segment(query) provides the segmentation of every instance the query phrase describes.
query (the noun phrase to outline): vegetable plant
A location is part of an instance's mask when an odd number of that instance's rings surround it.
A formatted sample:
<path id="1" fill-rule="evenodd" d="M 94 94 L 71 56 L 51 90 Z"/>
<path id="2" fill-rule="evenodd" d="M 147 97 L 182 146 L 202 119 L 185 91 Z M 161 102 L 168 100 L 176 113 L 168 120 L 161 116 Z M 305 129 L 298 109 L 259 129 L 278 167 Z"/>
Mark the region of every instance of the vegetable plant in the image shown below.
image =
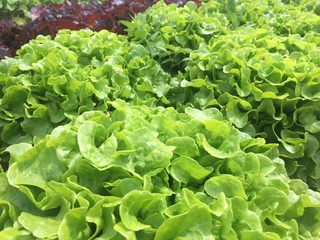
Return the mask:
<path id="1" fill-rule="evenodd" d="M 108 103 L 115 109 L 112 113 L 101 111 L 87 111 L 66 125 L 55 128 L 52 133 L 34 146 L 27 143 L 13 144 L 7 150 L 11 156 L 11 166 L 6 174 L 1 174 L 2 187 L 0 192 L 2 213 L 1 220 L 4 230 L 0 233 L 0 237 L 8 237 L 76 239 L 247 239 L 255 238 L 274 239 L 315 239 L 319 237 L 320 193 L 312 191 L 301 180 L 291 179 L 287 176 L 283 160 L 279 158 L 276 144 L 266 144 L 264 138 L 253 138 L 235 128 L 230 121 L 224 120 L 222 115 L 215 107 L 203 110 L 187 107 L 182 114 L 172 108 L 137 106 L 130 105 L 121 100 Z"/>
<path id="2" fill-rule="evenodd" d="M 33 137 L 42 138 L 47 134 L 51 132 L 54 127 L 67 122 L 83 112 L 94 109 L 107 109 L 106 102 L 117 98 L 152 105 L 158 101 L 167 102 L 165 95 L 169 88 L 169 75 L 162 70 L 159 64 L 148 55 L 146 49 L 141 45 L 128 42 L 124 36 L 118 36 L 107 31 L 95 32 L 88 30 L 82 30 L 77 32 L 63 31 L 52 41 L 49 36 L 40 36 L 26 45 L 18 52 L 19 58 L 8 58 L 0 62 L 0 80 L 2 89 L 1 98 L 1 134 L 2 148 L 14 143 L 33 141 Z"/>
<path id="3" fill-rule="evenodd" d="M 8 57 L 0 61 L 0 239 L 204 239 L 320 239 L 320 216 L 319 119 L 320 15 L 305 1 L 266 0 L 256 1 L 208 0 L 200 6 L 191 1 L 182 7 L 160 1 L 145 12 L 137 15 L 130 22 L 120 21 L 126 28 L 127 36 L 114 34 L 106 30 L 97 32 L 88 29 L 59 31 L 56 36 L 39 36 L 22 47 L 13 58 Z"/>
<path id="4" fill-rule="evenodd" d="M 189 106 L 205 109 L 214 105 L 236 126 L 252 136 L 261 136 L 271 143 L 278 143 L 280 152 L 285 161 L 289 175 L 302 179 L 315 189 L 320 189 L 319 146 L 319 94 L 317 90 L 319 83 L 319 43 L 320 17 L 314 14 L 303 12 L 293 19 L 289 17 L 295 12 L 301 12 L 298 8 L 291 5 L 289 7 L 274 0 L 272 5 L 267 1 L 258 2 L 254 1 L 240 1 L 237 6 L 237 13 L 249 8 L 258 9 L 247 13 L 244 25 L 243 14 L 239 20 L 227 14 L 227 7 L 220 1 L 210 1 L 198 8 L 192 3 L 181 9 L 159 3 L 144 14 L 138 14 L 132 22 L 126 22 L 129 39 L 145 46 L 151 56 L 157 60 L 170 73 L 175 84 L 168 93 L 172 105 L 179 109 Z M 283 25 L 278 24 L 280 18 Z M 266 10 L 272 13 L 266 15 Z"/>

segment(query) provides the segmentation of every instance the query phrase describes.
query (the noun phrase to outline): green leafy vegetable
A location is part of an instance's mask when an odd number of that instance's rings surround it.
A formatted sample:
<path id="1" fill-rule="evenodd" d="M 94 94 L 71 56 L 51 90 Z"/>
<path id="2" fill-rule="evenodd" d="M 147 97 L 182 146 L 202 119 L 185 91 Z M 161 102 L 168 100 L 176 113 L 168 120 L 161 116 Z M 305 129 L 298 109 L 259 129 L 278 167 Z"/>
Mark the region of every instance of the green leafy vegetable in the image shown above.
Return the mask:
<path id="1" fill-rule="evenodd" d="M 2 210 L 1 221 L 2 234 L 23 235 L 41 238 L 81 239 L 106 238 L 151 239 L 175 238 L 194 239 L 239 238 L 245 236 L 273 237 L 277 239 L 288 238 L 293 235 L 319 237 L 319 221 L 307 222 L 306 218 L 318 219 L 320 212 L 320 194 L 311 190 L 300 180 L 290 180 L 286 173 L 283 162 L 276 153 L 270 154 L 274 146 L 259 139 L 255 139 L 231 126 L 212 108 L 203 111 L 189 107 L 186 113 L 180 113 L 171 108 L 138 106 L 118 100 L 108 103 L 116 109 L 108 116 L 103 111 L 93 111 L 85 112 L 67 125 L 56 128 L 51 135 L 41 140 L 34 147 L 26 146 L 22 150 L 17 151 L 19 144 L 10 146 L 10 150 L 14 158 L 7 173 L 1 175 L 2 188 L 0 193 Z M 214 147 L 224 144 L 224 140 L 235 136 L 238 141 L 230 140 L 233 144 L 227 147 L 233 153 L 216 156 Z M 231 136 L 214 130 L 213 123 Z M 153 124 L 167 121 L 176 123 L 173 125 Z M 9 230 L 20 225 L 16 232 Z M 190 131 L 190 122 L 195 129 Z M 180 141 L 186 141 L 185 147 Z M 210 120 L 203 116 L 211 116 Z"/>
<path id="2" fill-rule="evenodd" d="M 146 12 L 135 17 L 132 22 L 121 22 L 127 26 L 128 37 L 103 32 L 61 30 L 55 39 L 41 36 L 27 44 L 18 52 L 18 56 L 0 61 L 0 128 L 1 150 L 0 187 L 0 239 L 235 239 L 320 239 L 320 228 L 319 87 L 320 45 L 318 4 L 314 1 L 263 0 L 235 1 L 210 0 L 198 7 L 191 1 L 181 8 L 160 1 Z"/>
<path id="3" fill-rule="evenodd" d="M 1 132 L 2 148 L 9 144 L 30 141 L 35 137 L 42 138 L 55 127 L 69 121 L 82 112 L 95 109 L 101 109 L 105 111 L 108 109 L 107 101 L 120 98 L 130 101 L 140 102 L 152 105 L 159 100 L 166 103 L 165 93 L 170 89 L 169 77 L 154 60 L 149 57 L 146 50 L 143 46 L 128 42 L 125 37 L 117 36 L 106 31 L 95 33 L 89 30 L 83 30 L 76 32 L 66 30 L 61 32 L 53 41 L 48 37 L 40 36 L 19 50 L 19 57 L 14 62 L 13 59 L 4 60 L 0 62 L 2 91 L 1 98 Z"/>
<path id="4" fill-rule="evenodd" d="M 319 167 L 317 155 L 319 149 L 318 130 L 319 119 L 317 113 L 319 109 L 318 77 L 319 73 L 319 16 L 301 10 L 305 3 L 284 5 L 280 0 L 268 1 L 209 1 L 196 9 L 190 4 L 181 9 L 160 3 L 146 12 L 135 17 L 132 23 L 128 24 L 128 35 L 131 40 L 145 45 L 150 55 L 159 61 L 165 70 L 170 71 L 174 84 L 166 96 L 172 106 L 178 109 L 183 109 L 190 106 L 202 109 L 217 107 L 232 124 L 252 136 L 262 136 L 270 143 L 278 143 L 281 155 L 285 160 L 289 175 L 305 180 L 313 189 L 320 189 Z M 207 148 L 216 157 L 223 158 L 227 153 L 211 149 Z M 215 22 L 217 31 L 207 32 L 201 27 L 208 25 L 205 29 L 209 31 L 211 22 Z M 177 41 L 176 36 L 183 33 L 185 41 Z M 145 32 L 143 36 L 138 35 L 138 29 Z M 230 145 L 237 140 L 227 141 Z"/>

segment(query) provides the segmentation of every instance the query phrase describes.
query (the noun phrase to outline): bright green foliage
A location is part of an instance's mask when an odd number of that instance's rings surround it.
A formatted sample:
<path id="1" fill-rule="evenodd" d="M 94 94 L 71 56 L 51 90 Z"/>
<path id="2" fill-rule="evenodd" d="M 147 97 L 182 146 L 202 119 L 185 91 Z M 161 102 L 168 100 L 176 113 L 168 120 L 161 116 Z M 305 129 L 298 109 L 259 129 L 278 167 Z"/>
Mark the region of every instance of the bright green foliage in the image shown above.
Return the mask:
<path id="1" fill-rule="evenodd" d="M 9 58 L 0 62 L 0 82 L 2 87 L 0 108 L 1 130 L 1 139 L 4 145 L 27 141 L 31 141 L 33 137 L 41 138 L 51 131 L 53 127 L 66 122 L 85 111 L 96 109 L 108 109 L 106 102 L 117 98 L 124 99 L 128 101 L 135 100 L 138 104 L 143 103 L 150 105 L 156 102 L 167 102 L 165 96 L 169 88 L 169 75 L 163 71 L 158 63 L 149 57 L 146 50 L 143 46 L 129 42 L 123 37 L 104 31 L 95 34 L 90 30 L 83 30 L 76 32 L 66 30 L 61 32 L 53 41 L 48 37 L 39 36 L 36 40 L 33 40 L 18 51 L 18 58 Z"/>
<path id="2" fill-rule="evenodd" d="M 236 239 L 250 237 L 265 239 L 289 239 L 293 237 L 310 239 L 319 237 L 319 221 L 312 222 L 307 219 L 320 219 L 320 194 L 311 190 L 300 180 L 290 180 L 286 173 L 283 161 L 278 157 L 276 145 L 266 144 L 263 139 L 252 138 L 209 112 L 214 112 L 214 108 L 203 111 L 190 108 L 184 113 L 179 113 L 171 108 L 152 108 L 133 106 L 119 100 L 109 103 L 116 109 L 109 115 L 101 111 L 87 111 L 67 125 L 56 128 L 51 135 L 42 140 L 33 147 L 22 150 L 13 144 L 8 150 L 15 158 L 6 174 L 1 174 L 1 228 L 0 237 L 27 236 L 41 238 L 78 239 L 158 239 Z M 217 156 L 213 149 L 234 154 Z M 198 115 L 211 115 L 210 120 L 194 116 L 196 111 Z M 219 134 L 226 131 L 233 134 Z M 185 141 L 186 145 L 182 146 L 181 141 Z M 234 135 L 238 136 L 235 142 Z"/>
<path id="3" fill-rule="evenodd" d="M 244 239 L 286 240 L 297 239 L 320 239 L 320 149 L 320 93 L 320 18 L 317 14 L 317 1 L 312 6 L 306 1 L 267 0 L 257 1 L 210 0 L 198 8 L 192 1 L 182 8 L 160 2 L 144 13 L 136 16 L 131 23 L 126 22 L 129 37 L 115 35 L 106 31 L 60 31 L 55 39 L 40 36 L 23 47 L 15 58 L 8 58 L 0 62 L 0 129 L 2 163 L 7 162 L 8 170 L 0 168 L 0 239 L 157 239 Z"/>
<path id="4" fill-rule="evenodd" d="M 160 2 L 145 13 L 137 16 L 132 23 L 127 23 L 129 38 L 146 46 L 150 53 L 173 77 L 174 84 L 167 96 L 171 105 L 179 109 L 183 109 L 188 106 L 204 109 L 215 106 L 238 128 L 253 136 L 261 136 L 271 143 L 278 143 L 281 155 L 285 160 L 289 174 L 304 180 L 313 188 L 320 190 L 319 139 L 319 119 L 320 104 L 319 86 L 320 63 L 319 58 L 320 48 L 320 16 L 299 10 L 301 6 L 287 5 L 276 0 L 268 1 L 239 1 L 235 4 L 231 1 L 210 1 L 197 9 L 191 2 L 184 8 L 178 8 L 174 5 L 168 6 Z M 181 42 L 177 37 L 183 34 Z M 234 7 L 238 15 L 234 16 Z"/>
<path id="5" fill-rule="evenodd" d="M 320 4 L 318 0 L 283 0 L 281 1 L 285 3 L 289 4 L 288 3 L 292 4 L 296 6 L 303 11 L 307 11 L 312 12 L 320 16 Z"/>
<path id="6" fill-rule="evenodd" d="M 227 17 L 223 14 L 216 12 L 218 5 L 214 2 L 206 4 L 204 11 L 198 10 L 194 2 L 188 2 L 186 6 L 182 8 L 178 8 L 176 4 L 166 5 L 162 1 L 151 8 L 145 14 L 139 14 L 134 18 L 132 22 L 122 22 L 128 27 L 127 31 L 129 36 L 132 40 L 137 41 L 144 45 L 149 51 L 152 57 L 154 58 L 170 71 L 182 70 L 186 63 L 188 57 L 193 50 L 198 48 L 205 40 L 209 41 L 213 37 L 218 36 L 226 31 L 228 23 Z"/>

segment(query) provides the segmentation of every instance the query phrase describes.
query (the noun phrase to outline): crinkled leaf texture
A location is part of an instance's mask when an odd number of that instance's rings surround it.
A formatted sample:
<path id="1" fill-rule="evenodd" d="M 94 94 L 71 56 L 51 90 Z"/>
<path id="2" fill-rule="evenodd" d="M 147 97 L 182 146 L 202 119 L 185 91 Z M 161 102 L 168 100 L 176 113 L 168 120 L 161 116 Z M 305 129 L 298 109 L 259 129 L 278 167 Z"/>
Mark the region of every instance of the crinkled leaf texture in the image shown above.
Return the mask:
<path id="1" fill-rule="evenodd" d="M 223 115 L 238 128 L 252 136 L 263 137 L 269 143 L 278 143 L 281 156 L 285 161 L 288 173 L 291 177 L 305 180 L 311 188 L 320 190 L 319 145 L 319 86 L 319 38 L 320 26 L 319 5 L 309 1 L 300 1 L 262 0 L 258 2 L 253 0 L 225 1 L 211 0 L 195 10 L 191 4 L 181 9 L 160 2 L 143 14 L 136 16 L 128 26 L 128 35 L 130 40 L 148 46 L 149 53 L 173 76 L 171 89 L 166 96 L 177 109 L 193 106 L 202 110 L 213 106 L 218 107 Z M 218 149 L 206 148 L 214 155 L 221 158 L 233 153 Z M 311 9 L 318 9 L 314 13 Z"/>
<path id="2" fill-rule="evenodd" d="M 171 87 L 169 83 L 169 74 L 165 73 L 158 63 L 148 55 L 147 50 L 141 45 L 130 42 L 123 36 L 119 36 L 105 30 L 97 32 L 86 29 L 77 31 L 63 30 L 53 39 L 48 36 L 40 36 L 22 47 L 18 52 L 18 57 L 14 59 L 10 58 L 2 60 L 0 64 L 1 102 L 0 124 L 2 148 L 10 144 L 31 141 L 33 137 L 42 138 L 47 134 L 51 132 L 53 128 L 69 121 L 83 112 L 95 109 L 102 110 L 108 110 L 107 102 L 119 98 L 149 105 L 153 105 L 157 102 L 167 103 L 165 96 Z"/>
<path id="3" fill-rule="evenodd" d="M 275 145 L 268 145 L 262 140 L 252 138 L 236 129 L 214 113 L 214 109 L 204 111 L 188 108 L 187 113 L 180 113 L 172 108 L 137 106 L 118 100 L 110 103 L 115 109 L 110 115 L 100 111 L 85 112 L 69 124 L 55 129 L 52 134 L 34 146 L 15 144 L 8 150 L 12 155 L 13 160 L 7 174 L 1 173 L 0 205 L 1 209 L 1 237 L 24 237 L 74 239 L 215 239 L 223 238 L 234 239 L 250 237 L 268 239 L 288 239 L 292 236 L 309 237 L 319 237 L 320 198 L 320 194 L 311 190 L 300 180 L 290 180 L 285 172 L 283 162 L 273 150 Z M 233 140 L 233 144 L 225 143 L 229 138 Z M 212 116 L 210 120 L 205 116 Z"/>
<path id="4" fill-rule="evenodd" d="M 0 168 L 0 239 L 193 239 L 320 239 L 320 193 L 311 189 L 320 189 L 319 126 L 319 65 L 319 18 L 316 7 L 306 1 L 255 0 L 224 1 L 210 0 L 198 8 L 193 2 L 180 9 L 175 5 L 168 6 L 161 1 L 145 13 L 137 15 L 128 25 L 128 37 L 111 34 L 107 31 L 93 32 L 89 30 L 73 31 L 65 30 L 60 32 L 55 39 L 41 36 L 24 46 L 15 58 L 8 58 L 0 62 L 0 119 L 1 157 L 8 159 L 9 169 Z"/>

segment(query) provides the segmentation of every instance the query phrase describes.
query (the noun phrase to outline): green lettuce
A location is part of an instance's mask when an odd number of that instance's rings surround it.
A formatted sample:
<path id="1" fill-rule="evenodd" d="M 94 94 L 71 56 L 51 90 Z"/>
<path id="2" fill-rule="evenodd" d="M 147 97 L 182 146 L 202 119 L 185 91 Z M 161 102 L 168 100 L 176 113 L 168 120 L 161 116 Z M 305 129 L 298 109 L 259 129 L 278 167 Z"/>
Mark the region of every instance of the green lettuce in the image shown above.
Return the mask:
<path id="1" fill-rule="evenodd" d="M 320 189 L 318 152 L 319 148 L 318 132 L 319 118 L 318 114 L 319 108 L 318 78 L 319 74 L 319 27 L 320 17 L 314 14 L 300 10 L 303 5 L 291 4 L 287 5 L 277 0 L 271 1 L 209 1 L 198 8 L 191 3 L 180 9 L 160 2 L 146 12 L 135 17 L 132 23 L 127 23 L 129 39 L 147 47 L 150 55 L 159 61 L 164 68 L 171 73 L 173 85 L 166 95 L 170 105 L 182 110 L 189 106 L 201 109 L 217 107 L 233 125 L 252 136 L 263 137 L 269 143 L 277 143 L 282 157 L 285 159 L 287 171 L 292 178 L 299 178 L 306 182 L 314 189 Z M 196 31 L 205 23 L 215 22 L 215 32 Z M 185 41 L 177 41 L 178 34 L 183 33 Z M 228 153 L 215 150 L 217 157 Z"/>
<path id="2" fill-rule="evenodd" d="M 268 0 L 258 1 L 211 0 L 198 7 L 191 1 L 181 8 L 160 1 L 145 13 L 137 15 L 132 22 L 121 22 L 128 27 L 128 37 L 105 32 L 61 30 L 56 38 L 40 36 L 20 49 L 17 56 L 0 61 L 0 140 L 1 145 L 0 192 L 0 239 L 251 239 L 320 239 L 319 96 L 319 18 L 316 4 L 309 4 L 305 1 Z"/>
<path id="3" fill-rule="evenodd" d="M 266 144 L 262 138 L 253 138 L 231 125 L 229 121 L 223 120 L 216 108 L 210 108 L 203 111 L 190 107 L 180 113 L 172 108 L 138 106 L 118 100 L 107 103 L 115 109 L 110 115 L 98 110 L 85 112 L 68 124 L 55 128 L 52 133 L 33 146 L 19 144 L 13 145 L 6 150 L 12 157 L 8 171 L 1 174 L 0 204 L 1 210 L 1 226 L 0 237 L 14 238 L 16 237 L 35 238 L 84 239 L 237 239 L 249 237 L 268 239 L 315 238 L 319 237 L 320 198 L 319 193 L 311 190 L 300 180 L 292 180 L 288 177 L 284 164 L 274 144 Z"/>
<path id="4" fill-rule="evenodd" d="M 2 149 L 10 144 L 37 141 L 33 138 L 41 139 L 55 127 L 67 122 L 83 112 L 95 109 L 107 110 L 107 101 L 119 98 L 138 103 L 153 105 L 159 101 L 163 103 L 167 102 L 165 95 L 170 88 L 169 81 L 169 75 L 162 70 L 159 64 L 148 56 L 147 51 L 143 46 L 128 42 L 124 36 L 118 36 L 106 31 L 95 33 L 90 30 L 75 31 L 65 30 L 60 32 L 53 41 L 48 37 L 40 36 L 23 47 L 18 52 L 18 57 L 6 59 L 0 62 L 1 104 L 0 116 L 1 120 L 1 145 Z"/>

